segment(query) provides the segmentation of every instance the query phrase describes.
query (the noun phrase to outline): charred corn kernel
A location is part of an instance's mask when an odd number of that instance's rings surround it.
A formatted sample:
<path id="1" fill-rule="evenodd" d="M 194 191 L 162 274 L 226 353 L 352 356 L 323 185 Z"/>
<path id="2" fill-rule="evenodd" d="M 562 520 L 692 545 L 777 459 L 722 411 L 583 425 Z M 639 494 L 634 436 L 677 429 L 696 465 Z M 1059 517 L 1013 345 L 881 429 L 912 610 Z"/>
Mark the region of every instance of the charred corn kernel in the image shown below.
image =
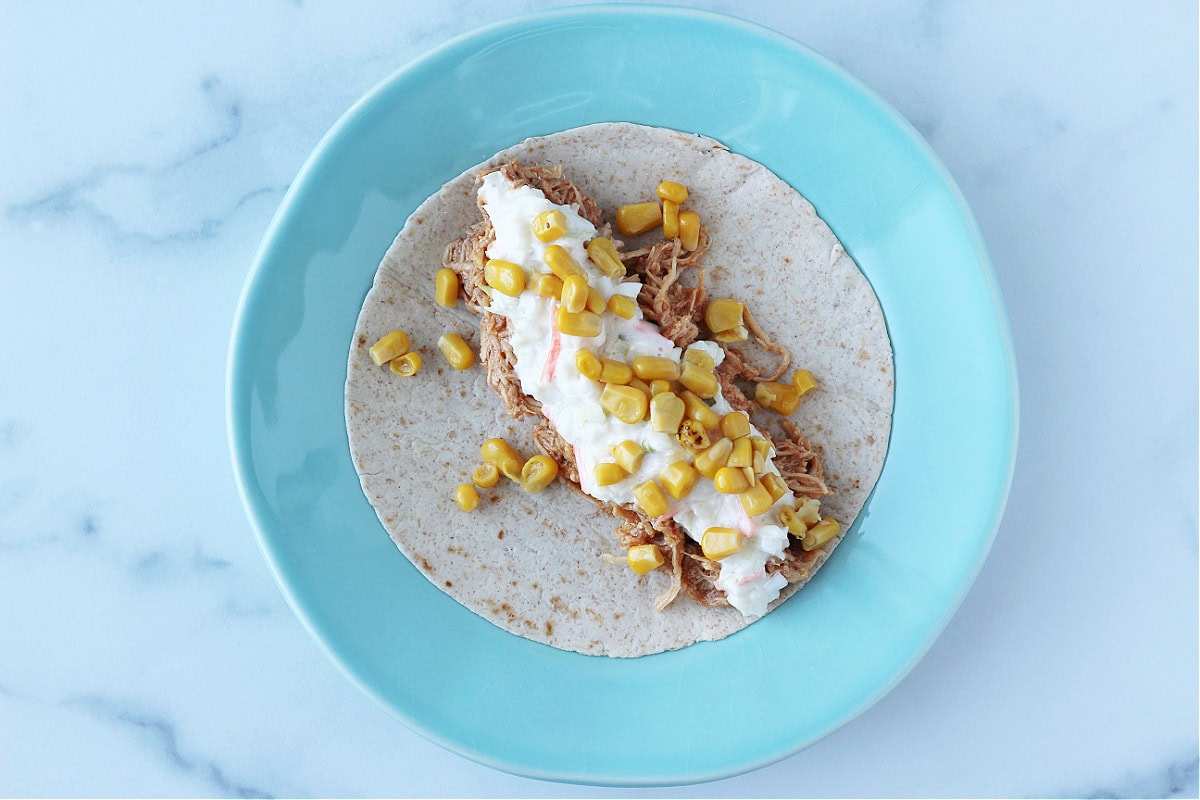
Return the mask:
<path id="1" fill-rule="evenodd" d="M 807 530 L 802 539 L 802 547 L 806 552 L 819 548 L 837 536 L 840 530 L 840 524 L 832 518 L 824 518 Z"/>
<path id="2" fill-rule="evenodd" d="M 594 287 L 591 287 L 587 295 L 585 307 L 589 311 L 598 315 L 603 313 L 607 309 L 607 304 L 601 292 Z"/>
<path id="3" fill-rule="evenodd" d="M 532 230 L 535 237 L 541 242 L 551 242 L 562 237 L 567 231 L 567 220 L 565 214 L 557 209 L 540 212 L 532 221 Z"/>
<path id="4" fill-rule="evenodd" d="M 616 225 L 621 234 L 631 236 L 642 234 L 661 224 L 662 218 L 662 209 L 657 201 L 620 205 L 616 215 Z"/>
<path id="5" fill-rule="evenodd" d="M 660 517 L 668 512 L 668 503 L 661 489 L 652 479 L 636 486 L 633 491 L 635 501 L 639 508 L 650 517 Z"/>
<path id="6" fill-rule="evenodd" d="M 713 480 L 717 491 L 724 494 L 740 494 L 750 488 L 748 483 L 741 469 L 727 466 L 717 470 Z"/>
<path id="7" fill-rule="evenodd" d="M 695 393 L 684 389 L 679 395 L 685 407 L 685 416 L 698 422 L 707 430 L 718 428 L 720 416 Z"/>
<path id="8" fill-rule="evenodd" d="M 642 447 L 632 440 L 626 440 L 612 447 L 611 451 L 616 462 L 622 469 L 631 474 L 636 472 L 641 466 L 645 451 Z"/>
<path id="9" fill-rule="evenodd" d="M 607 305 L 608 310 L 617 315 L 627 320 L 634 319 L 637 309 L 637 304 L 636 300 L 628 296 L 620 294 L 613 294 L 609 299 Z"/>
<path id="10" fill-rule="evenodd" d="M 706 530 L 701 538 L 701 545 L 704 556 L 715 561 L 721 560 L 739 551 L 742 545 L 742 534 L 734 528 L 713 527 Z"/>
<path id="11" fill-rule="evenodd" d="M 614 359 L 606 358 L 600 359 L 601 369 L 600 380 L 605 383 L 610 384 L 617 384 L 628 385 L 633 376 L 633 372 L 631 368 L 628 364 Z"/>
<path id="12" fill-rule="evenodd" d="M 632 367 L 635 375 L 644 380 L 676 380 L 679 376 L 679 365 L 670 359 L 664 357 L 650 356 L 640 356 L 634 359 Z"/>
<path id="13" fill-rule="evenodd" d="M 819 384 L 809 370 L 797 370 L 794 374 L 792 380 L 792 384 L 799 396 L 802 396 L 812 389 L 819 388 Z"/>
<path id="14" fill-rule="evenodd" d="M 658 379 L 650 381 L 651 396 L 672 391 L 672 385 L 671 381 Z"/>
<path id="15" fill-rule="evenodd" d="M 665 201 L 671 201 L 677 204 L 685 203 L 689 195 L 688 189 L 683 185 L 673 181 L 664 180 L 657 185 L 656 189 L 656 193 L 659 198 Z"/>
<path id="16" fill-rule="evenodd" d="M 766 459 L 760 452 L 754 452 L 752 459 L 752 468 L 757 475 L 763 475 L 766 471 Z"/>
<path id="17" fill-rule="evenodd" d="M 621 278 L 625 276 L 626 269 L 615 247 L 609 238 L 597 237 L 587 243 L 586 251 L 590 260 L 605 274 L 611 278 Z"/>
<path id="18" fill-rule="evenodd" d="M 669 392 L 664 392 L 654 395 L 651 399 L 649 405 L 652 430 L 663 433 L 673 434 L 678 431 L 685 415 L 685 402 L 673 393 Z"/>
<path id="19" fill-rule="evenodd" d="M 732 411 L 721 417 L 720 427 L 723 434 L 731 439 L 736 439 L 740 437 L 749 436 L 751 430 L 748 418 L 745 413 L 738 411 Z"/>
<path id="20" fill-rule="evenodd" d="M 748 515 L 752 517 L 765 513 L 775 502 L 770 493 L 763 483 L 759 482 L 739 495 L 741 505 Z"/>
<path id="21" fill-rule="evenodd" d="M 773 503 L 778 501 L 787 493 L 788 488 L 780 475 L 773 473 L 766 473 L 761 476 L 760 482 L 767 490 L 771 495 Z"/>
<path id="22" fill-rule="evenodd" d="M 635 377 L 629 381 L 628 385 L 639 390 L 647 397 L 648 401 L 654 396 L 650 386 L 643 381 Z"/>
<path id="23" fill-rule="evenodd" d="M 789 533 L 797 538 L 802 538 L 806 532 L 808 527 L 806 523 L 798 516 L 795 509 L 787 506 L 784 506 L 779 509 L 778 514 L 780 523 L 788 529 Z"/>
<path id="24" fill-rule="evenodd" d="M 711 398 L 715 396 L 719 387 L 718 379 L 713 371 L 704 369 L 693 363 L 686 363 L 682 367 L 678 382 L 702 398 Z"/>
<path id="25" fill-rule="evenodd" d="M 659 482 L 668 495 L 675 499 L 681 499 L 689 494 L 694 486 L 698 476 L 696 469 L 686 461 L 677 461 L 667 466 L 658 476 Z"/>
<path id="26" fill-rule="evenodd" d="M 681 360 L 685 363 L 690 363 L 694 364 L 705 370 L 710 371 L 715 370 L 715 363 L 713 357 L 703 349 L 696 348 L 686 350 Z"/>
<path id="27" fill-rule="evenodd" d="M 756 454 L 761 454 L 764 459 L 770 457 L 771 444 L 768 440 L 761 436 L 755 435 L 749 437 L 753 448 Z"/>
<path id="28" fill-rule="evenodd" d="M 711 442 L 702 424 L 692 419 L 686 419 L 680 424 L 677 434 L 677 438 L 681 445 L 690 453 L 696 454 L 708 448 Z"/>
<path id="29" fill-rule="evenodd" d="M 726 466 L 728 458 L 732 450 L 732 441 L 726 437 L 711 444 L 710 447 L 695 456 L 694 465 L 698 472 L 705 477 L 712 479 L 719 469 Z"/>
<path id="30" fill-rule="evenodd" d="M 658 546 L 652 544 L 632 545 L 627 552 L 627 561 L 630 567 L 635 573 L 642 575 L 650 573 L 665 563 L 663 556 Z"/>
<path id="31" fill-rule="evenodd" d="M 575 360 L 575 364 L 578 371 L 586 377 L 592 380 L 599 380 L 602 372 L 602 366 L 601 361 L 589 351 L 582 349 L 576 352 Z"/>
<path id="32" fill-rule="evenodd" d="M 445 307 L 455 307 L 457 303 L 457 298 L 459 287 L 459 280 L 457 274 L 449 268 L 441 268 L 435 275 L 435 299 L 438 304 Z"/>
<path id="33" fill-rule="evenodd" d="M 420 355 L 415 352 L 409 352 L 389 362 L 390 369 L 393 373 L 403 377 L 411 377 L 416 375 L 419 371 L 422 365 L 422 360 Z"/>
<path id="34" fill-rule="evenodd" d="M 627 478 L 628 474 L 619 464 L 606 462 L 597 464 L 594 469 L 594 477 L 595 481 L 598 486 L 607 486 L 615 484 Z"/>
<path id="35" fill-rule="evenodd" d="M 798 517 L 809 526 L 815 525 L 820 519 L 819 506 L 821 505 L 817 499 L 809 498 L 796 508 L 796 512 Z"/>
<path id="36" fill-rule="evenodd" d="M 636 389 L 629 386 L 609 383 L 605 385 L 600 400 L 602 406 L 620 420 L 629 424 L 634 424 L 644 419 L 649 405 L 646 395 Z"/>
<path id="37" fill-rule="evenodd" d="M 563 287 L 560 299 L 562 305 L 569 313 L 577 314 L 585 310 L 587 301 L 587 296 L 590 290 L 586 277 L 582 275 L 571 275 L 562 280 Z"/>
<path id="38" fill-rule="evenodd" d="M 490 259 L 485 263 L 484 278 L 487 285 L 508 296 L 517 297 L 524 291 L 526 283 L 526 276 L 521 266 L 511 262 L 494 259 Z"/>
<path id="39" fill-rule="evenodd" d="M 545 455 L 537 455 L 530 458 L 521 469 L 521 486 L 527 493 L 536 494 L 543 490 L 553 482 L 558 474 L 558 465 L 553 459 Z"/>
<path id="40" fill-rule="evenodd" d="M 547 273 L 540 273 L 532 277 L 531 289 L 538 295 L 544 297 L 558 299 L 562 296 L 563 282 L 558 276 Z"/>
<path id="41" fill-rule="evenodd" d="M 585 276 L 584 270 L 562 245 L 555 244 L 546 248 L 543 258 L 544 262 L 556 276 L 565 281 L 569 277 L 574 275 Z"/>
<path id="42" fill-rule="evenodd" d="M 456 489 L 454 495 L 455 500 L 461 509 L 466 512 L 471 512 L 479 505 L 479 496 L 474 486 L 469 483 L 462 483 Z"/>
<path id="43" fill-rule="evenodd" d="M 602 320 L 598 315 L 588 311 L 584 311 L 577 313 L 570 313 L 565 307 L 560 306 L 556 314 L 556 326 L 561 333 L 568 335 L 585 338 L 591 338 L 599 335 L 602 330 Z"/>
<path id="44" fill-rule="evenodd" d="M 664 199 L 662 203 L 662 216 L 663 234 L 665 238 L 672 239 L 679 237 L 679 204 L 670 200 Z"/>
<path id="45" fill-rule="evenodd" d="M 487 464 L 486 463 L 477 466 L 472 472 L 471 477 L 472 481 L 477 485 L 483 488 L 491 488 L 497 485 L 500 474 L 499 469 L 493 464 Z"/>
<path id="46" fill-rule="evenodd" d="M 743 315 L 744 305 L 737 301 L 726 298 L 715 298 L 708 303 L 705 312 L 705 323 L 713 333 L 731 330 L 743 324 Z"/>
<path id="47" fill-rule="evenodd" d="M 684 211 L 680 213 L 679 225 L 680 227 L 680 238 L 681 244 L 684 250 L 690 252 L 696 250 L 699 244 L 700 232 L 700 220 L 698 214 L 693 211 Z"/>
<path id="48" fill-rule="evenodd" d="M 789 415 L 795 411 L 799 403 L 799 393 L 792 385 L 778 382 L 764 382 L 757 383 L 755 394 L 755 402 L 764 407 L 769 408 L 783 415 Z"/>
<path id="49" fill-rule="evenodd" d="M 408 352 L 410 344 L 409 336 L 402 330 L 394 330 L 381 337 L 369 350 L 369 354 L 375 366 L 380 366 Z"/>
<path id="50" fill-rule="evenodd" d="M 508 442 L 501 438 L 492 438 L 484 442 L 481 446 L 481 458 L 484 463 L 494 466 L 504 475 L 515 482 L 520 482 L 524 462 Z"/>
<path id="51" fill-rule="evenodd" d="M 751 467 L 753 464 L 753 447 L 748 437 L 739 437 L 733 441 L 732 451 L 727 463 L 728 466 L 741 468 L 746 467 Z"/>
<path id="52" fill-rule="evenodd" d="M 466 370 L 474 364 L 475 356 L 470 347 L 460 334 L 451 332 L 439 337 L 438 344 L 439 349 L 450 365 L 457 370 Z"/>
<path id="53" fill-rule="evenodd" d="M 733 329 L 714 333 L 712 338 L 719 343 L 726 343 L 743 342 L 749 340 L 749 331 L 744 325 L 740 325 Z"/>

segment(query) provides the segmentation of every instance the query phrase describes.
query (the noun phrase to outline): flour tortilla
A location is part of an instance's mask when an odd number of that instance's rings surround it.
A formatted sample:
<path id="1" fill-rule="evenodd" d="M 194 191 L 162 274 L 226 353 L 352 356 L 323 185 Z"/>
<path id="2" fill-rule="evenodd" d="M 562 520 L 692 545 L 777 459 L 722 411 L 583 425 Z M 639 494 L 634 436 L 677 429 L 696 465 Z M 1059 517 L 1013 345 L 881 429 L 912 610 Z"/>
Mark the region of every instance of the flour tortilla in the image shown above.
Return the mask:
<path id="1" fill-rule="evenodd" d="M 614 533 L 618 521 L 560 482 L 534 496 L 503 479 L 495 489 L 480 489 L 481 505 L 472 513 L 461 512 L 451 496 L 456 485 L 469 479 L 484 439 L 501 435 L 526 456 L 536 453 L 528 421 L 510 420 L 479 365 L 461 373 L 448 367 L 435 345 L 440 334 L 457 330 L 477 351 L 479 318 L 462 307 L 447 310 L 433 302 L 433 278 L 446 247 L 480 217 L 475 194 L 478 174 L 515 158 L 526 164 L 562 165 L 566 176 L 597 201 L 609 221 L 620 204 L 652 198 L 657 182 L 671 178 L 692 191 L 685 207 L 697 211 L 712 235 L 706 259 L 709 297 L 726 296 L 745 301 L 762 328 L 793 352 L 793 368 L 809 368 L 821 383 L 792 417 L 821 452 L 832 494 L 822 500 L 822 513 L 851 526 L 880 474 L 887 448 L 893 400 L 892 354 L 882 312 L 871 286 L 809 202 L 770 171 L 707 137 L 624 123 L 604 123 L 526 140 L 451 180 L 414 212 L 384 257 L 361 312 L 350 349 L 345 399 L 350 450 L 365 493 L 395 544 L 431 582 L 480 616 L 515 634 L 567 650 L 621 657 L 641 656 L 725 637 L 753 622 L 731 607 L 705 608 L 682 593 L 664 612 L 654 611 L 654 600 L 670 583 L 663 571 L 640 577 L 602 554 L 624 555 Z M 406 329 L 425 364 L 417 378 L 403 379 L 369 361 L 368 348 L 389 330 Z M 801 586 L 790 584 L 772 609 Z"/>

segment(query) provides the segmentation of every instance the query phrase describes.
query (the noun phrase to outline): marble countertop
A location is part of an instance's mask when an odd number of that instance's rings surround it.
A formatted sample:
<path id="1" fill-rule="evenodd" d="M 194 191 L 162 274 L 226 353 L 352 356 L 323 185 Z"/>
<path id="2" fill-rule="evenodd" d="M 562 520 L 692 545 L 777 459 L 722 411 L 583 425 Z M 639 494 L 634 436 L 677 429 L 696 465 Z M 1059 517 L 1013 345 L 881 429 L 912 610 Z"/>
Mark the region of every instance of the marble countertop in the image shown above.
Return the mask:
<path id="1" fill-rule="evenodd" d="M 0 795 L 187 796 L 557 796 L 646 795 L 524 780 L 465 761 L 414 735 L 346 681 L 291 614 L 264 561 L 238 498 L 226 445 L 224 387 L 229 328 L 248 267 L 275 208 L 306 155 L 340 114 L 374 84 L 416 56 L 477 25 L 547 5 L 517 0 L 400 3 L 233 2 L 181 3 L 3 3 L 0 12 L 0 352 Z M 1189 2 L 928 3 L 921 2 L 763 2 L 740 14 L 811 45 L 857 75 L 916 124 L 960 183 L 989 245 L 1011 320 L 1022 389 L 1021 447 L 1008 510 L 990 557 L 958 614 L 918 667 L 875 707 L 804 752 L 756 772 L 717 783 L 651 792 L 663 796 L 1197 796 L 1197 8 Z M 735 3 L 702 2 L 701 7 L 735 13 Z"/>

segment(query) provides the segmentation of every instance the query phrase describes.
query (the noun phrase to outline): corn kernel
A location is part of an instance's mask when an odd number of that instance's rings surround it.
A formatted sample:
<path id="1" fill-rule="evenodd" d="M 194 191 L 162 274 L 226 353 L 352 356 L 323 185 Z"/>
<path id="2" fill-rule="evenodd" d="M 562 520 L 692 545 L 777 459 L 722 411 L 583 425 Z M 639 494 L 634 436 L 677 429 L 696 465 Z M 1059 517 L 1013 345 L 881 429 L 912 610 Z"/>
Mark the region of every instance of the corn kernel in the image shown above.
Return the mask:
<path id="1" fill-rule="evenodd" d="M 607 486 L 615 484 L 623 480 L 628 477 L 628 473 L 618 464 L 605 462 L 596 464 L 594 471 L 594 477 L 595 481 L 598 486 Z"/>
<path id="2" fill-rule="evenodd" d="M 485 441 L 481 446 L 480 452 L 482 461 L 497 468 L 501 474 L 515 482 L 520 482 L 524 462 L 508 442 L 501 438 L 496 437 Z"/>
<path id="3" fill-rule="evenodd" d="M 799 396 L 802 396 L 812 389 L 819 388 L 819 384 L 809 370 L 797 370 L 793 376 L 792 380 L 792 384 Z"/>
<path id="4" fill-rule="evenodd" d="M 680 424 L 677 434 L 677 438 L 681 445 L 690 453 L 698 453 L 710 447 L 710 440 L 701 423 L 691 419 L 686 419 Z"/>
<path id="5" fill-rule="evenodd" d="M 586 306 L 587 296 L 590 290 L 586 277 L 582 275 L 572 275 L 564 278 L 561 298 L 562 308 L 573 314 L 577 314 L 585 310 Z"/>
<path id="6" fill-rule="evenodd" d="M 601 366 L 600 381 L 610 384 L 617 384 L 628 385 L 633 376 L 633 371 L 629 365 L 620 361 L 608 358 L 603 358 L 600 360 Z"/>
<path id="7" fill-rule="evenodd" d="M 809 526 L 815 525 L 820 519 L 819 509 L 820 505 L 819 501 L 810 497 L 796 509 L 797 516 Z"/>
<path id="8" fill-rule="evenodd" d="M 487 285 L 508 296 L 517 297 L 524 291 L 526 283 L 526 276 L 522 267 L 512 262 L 494 259 L 490 259 L 485 263 L 484 278 Z"/>
<path id="9" fill-rule="evenodd" d="M 554 209 L 541 212 L 533 219 L 532 230 L 535 237 L 541 242 L 551 242 L 565 235 L 567 231 L 567 220 L 565 214 L 560 210 Z"/>
<path id="10" fill-rule="evenodd" d="M 743 342 L 749 340 L 749 332 L 745 325 L 740 325 L 730 330 L 713 333 L 713 339 L 720 343 L 728 343 Z"/>
<path id="11" fill-rule="evenodd" d="M 601 361 L 589 351 L 582 349 L 576 352 L 575 360 L 575 364 L 578 371 L 586 377 L 592 380 L 599 380 L 601 375 L 602 369 Z"/>
<path id="12" fill-rule="evenodd" d="M 677 204 L 685 203 L 689 195 L 688 189 L 683 185 L 673 181 L 664 180 L 657 185 L 656 189 L 656 193 L 659 198 L 665 201 L 671 201 Z"/>
<path id="13" fill-rule="evenodd" d="M 755 402 L 765 408 L 769 408 L 783 415 L 789 415 L 795 411 L 799 403 L 799 394 L 792 385 L 778 382 L 768 382 L 764 381 L 757 384 L 755 392 Z"/>
<path id="14" fill-rule="evenodd" d="M 697 421 L 707 430 L 718 428 L 720 416 L 696 394 L 685 389 L 679 396 L 684 404 L 686 417 Z"/>
<path id="15" fill-rule="evenodd" d="M 781 476 L 775 473 L 764 473 L 760 480 L 761 484 L 766 487 L 774 502 L 778 501 L 788 492 L 788 488 Z"/>
<path id="16" fill-rule="evenodd" d="M 652 480 L 635 486 L 633 492 L 636 503 L 644 513 L 651 517 L 658 517 L 667 513 L 669 507 L 666 498 L 658 485 Z"/>
<path id="17" fill-rule="evenodd" d="M 702 398 L 711 398 L 716 395 L 719 385 L 716 375 L 710 370 L 706 370 L 692 363 L 684 363 L 678 380 L 682 385 Z"/>
<path id="18" fill-rule="evenodd" d="M 471 512 L 479 505 L 479 496 L 474 486 L 469 483 L 462 483 L 456 489 L 454 495 L 455 501 L 464 512 Z"/>
<path id="19" fill-rule="evenodd" d="M 640 235 L 659 225 L 662 220 L 662 209 L 657 201 L 620 205 L 616 215 L 616 225 L 621 234 L 628 236 Z"/>
<path id="20" fill-rule="evenodd" d="M 459 289 L 459 279 L 457 273 L 448 268 L 441 268 L 435 275 L 435 301 L 440 305 L 446 307 L 455 307 L 457 303 L 457 297 Z"/>
<path id="21" fill-rule="evenodd" d="M 706 478 L 713 478 L 719 469 L 726 466 L 728 458 L 732 450 L 732 441 L 727 438 L 723 438 L 710 445 L 710 447 L 695 456 L 694 464 L 698 472 Z"/>
<path id="22" fill-rule="evenodd" d="M 665 492 L 675 499 L 681 499 L 689 494 L 697 480 L 698 474 L 694 467 L 686 461 L 677 461 L 667 466 L 658 476 L 658 480 Z"/>
<path id="23" fill-rule="evenodd" d="M 597 315 L 588 311 L 584 311 L 577 313 L 571 313 L 561 305 L 556 312 L 556 325 L 559 331 L 564 334 L 584 338 L 591 338 L 599 335 L 602 330 L 602 319 Z"/>
<path id="24" fill-rule="evenodd" d="M 636 376 L 644 380 L 676 380 L 679 376 L 679 365 L 670 359 L 664 357 L 648 356 L 638 356 L 633 363 L 633 371 Z"/>
<path id="25" fill-rule="evenodd" d="M 714 477 L 714 485 L 718 492 L 725 494 L 740 494 L 750 488 L 741 469 L 726 466 L 718 469 Z"/>
<path id="26" fill-rule="evenodd" d="M 701 538 L 701 547 L 705 557 L 715 561 L 721 560 L 739 551 L 742 546 L 742 534 L 734 528 L 713 527 L 706 530 Z"/>
<path id="27" fill-rule="evenodd" d="M 751 430 L 748 418 L 745 413 L 738 411 L 732 411 L 721 417 L 720 425 L 722 433 L 731 439 L 749 436 Z"/>
<path id="28" fill-rule="evenodd" d="M 685 402 L 671 392 L 663 392 L 652 397 L 649 405 L 650 409 L 651 427 L 654 431 L 663 433 L 674 434 L 678 431 L 685 414 Z"/>
<path id="29" fill-rule="evenodd" d="M 757 475 L 763 475 L 766 471 L 766 458 L 759 452 L 755 451 L 753 453 L 751 466 Z"/>
<path id="30" fill-rule="evenodd" d="M 389 367 L 394 374 L 404 377 L 411 377 L 416 375 L 419 371 L 422 365 L 422 360 L 420 355 L 415 352 L 409 352 L 389 362 Z"/>
<path id="31" fill-rule="evenodd" d="M 605 384 L 600 400 L 602 406 L 620 420 L 629 424 L 637 423 L 645 417 L 649 404 L 645 394 L 632 387 L 616 384 Z"/>
<path id="32" fill-rule="evenodd" d="M 410 345 L 409 337 L 404 331 L 394 330 L 381 337 L 369 350 L 369 354 L 375 366 L 380 366 L 408 352 Z"/>
<path id="33" fill-rule="evenodd" d="M 598 237 L 588 242 L 586 248 L 589 259 L 608 277 L 616 279 L 623 278 L 626 274 L 626 269 L 620 256 L 610 239 L 603 237 Z"/>
<path id="34" fill-rule="evenodd" d="M 732 448 L 732 452 L 728 460 L 728 466 L 740 468 L 753 466 L 753 451 L 751 441 L 746 437 L 741 437 L 734 440 Z"/>
<path id="35" fill-rule="evenodd" d="M 653 393 L 649 385 L 643 381 L 635 377 L 629 381 L 628 385 L 639 390 L 646 395 L 648 401 L 653 398 Z"/>
<path id="36" fill-rule="evenodd" d="M 727 298 L 715 298 L 708 303 L 705 312 L 705 321 L 710 331 L 714 333 L 731 330 L 743 324 L 743 316 L 744 304 Z"/>
<path id="37" fill-rule="evenodd" d="M 650 381 L 651 396 L 672 391 L 672 381 L 658 379 Z"/>
<path id="38" fill-rule="evenodd" d="M 487 464 L 486 463 L 477 466 L 472 472 L 471 478 L 474 483 L 483 488 L 491 488 L 496 486 L 499 480 L 500 475 L 499 470 L 494 464 Z"/>
<path id="39" fill-rule="evenodd" d="M 457 370 L 465 370 L 471 367 L 475 361 L 475 356 L 470 347 L 460 334 L 451 332 L 439 337 L 438 344 L 439 349 L 450 365 Z"/>
<path id="40" fill-rule="evenodd" d="M 569 277 L 574 275 L 583 276 L 587 275 L 583 269 L 567 250 L 560 245 L 555 244 L 546 248 L 543 258 L 544 262 L 556 276 L 565 281 Z"/>
<path id="41" fill-rule="evenodd" d="M 670 200 L 663 200 L 662 205 L 662 218 L 663 234 L 665 238 L 672 239 L 679 237 L 679 204 Z"/>
<path id="42" fill-rule="evenodd" d="M 743 474 L 749 487 L 753 487 L 758 483 L 756 475 L 752 467 L 743 467 L 739 469 Z"/>
<path id="43" fill-rule="evenodd" d="M 548 273 L 540 273 L 532 277 L 531 287 L 535 294 L 544 297 L 558 299 L 562 296 L 563 282 L 558 276 Z"/>
<path id="44" fill-rule="evenodd" d="M 545 455 L 537 455 L 530 458 L 521 469 L 521 486 L 528 493 L 535 494 L 545 489 L 554 481 L 558 474 L 558 465 L 553 459 Z"/>
<path id="45" fill-rule="evenodd" d="M 788 529 L 789 533 L 797 538 L 802 538 L 807 530 L 808 526 L 798 515 L 795 509 L 787 506 L 784 506 L 779 509 L 778 514 L 780 523 Z"/>
<path id="46" fill-rule="evenodd" d="M 603 313 L 607 308 L 607 304 L 601 292 L 593 286 L 588 291 L 585 301 L 585 308 L 592 313 L 599 315 Z"/>
<path id="47" fill-rule="evenodd" d="M 608 310 L 620 317 L 629 320 L 634 318 L 638 308 L 636 300 L 628 296 L 620 294 L 613 294 L 609 299 L 607 305 Z"/>
<path id="48" fill-rule="evenodd" d="M 765 459 L 770 457 L 770 451 L 772 446 L 769 440 L 759 435 L 749 436 L 754 453 L 759 454 Z"/>
<path id="49" fill-rule="evenodd" d="M 698 214 L 693 211 L 684 211 L 680 213 L 679 225 L 680 227 L 680 239 L 683 249 L 688 252 L 696 250 L 699 244 L 700 230 L 700 220 Z"/>
<path id="50" fill-rule="evenodd" d="M 757 516 L 766 512 L 775 502 L 767 488 L 760 482 L 741 493 L 739 497 L 743 508 L 750 517 Z"/>
<path id="51" fill-rule="evenodd" d="M 653 571 L 665 563 L 663 556 L 659 548 L 655 544 L 632 545 L 627 552 L 627 562 L 632 570 L 639 575 L 647 574 Z"/>
<path id="52" fill-rule="evenodd" d="M 645 451 L 642 447 L 632 440 L 626 440 L 611 448 L 614 459 L 619 466 L 630 474 L 637 472 L 642 463 Z"/>
<path id="53" fill-rule="evenodd" d="M 837 536 L 840 530 L 840 524 L 832 518 L 825 518 L 811 527 L 803 536 L 802 547 L 806 552 L 819 548 Z"/>
<path id="54" fill-rule="evenodd" d="M 711 371 L 715 369 L 715 362 L 712 356 L 703 349 L 697 348 L 690 348 L 683 353 L 682 361 L 685 363 L 692 363 L 707 371 Z"/>

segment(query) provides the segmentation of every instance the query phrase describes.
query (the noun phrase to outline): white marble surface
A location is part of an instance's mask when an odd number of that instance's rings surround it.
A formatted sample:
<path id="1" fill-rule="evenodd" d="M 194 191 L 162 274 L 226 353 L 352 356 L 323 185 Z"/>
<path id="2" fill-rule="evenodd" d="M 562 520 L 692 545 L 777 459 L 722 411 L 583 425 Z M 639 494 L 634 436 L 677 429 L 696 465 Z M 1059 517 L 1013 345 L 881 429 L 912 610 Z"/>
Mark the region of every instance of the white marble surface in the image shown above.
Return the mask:
<path id="1" fill-rule="evenodd" d="M 362 93 L 405 62 L 471 27 L 544 4 L 511 0 L 377 3 L 0 3 L 0 795 L 380 795 L 583 796 L 647 794 L 537 783 L 462 761 L 408 731 L 343 679 L 289 612 L 266 567 L 239 502 L 226 449 L 223 391 L 229 330 L 240 289 L 260 238 L 289 181 L 326 128 Z M 807 42 L 856 74 L 916 123 L 960 183 L 988 241 L 1011 317 L 1022 388 L 1021 450 L 1008 512 L 990 558 L 958 615 L 922 663 L 879 705 L 802 754 L 749 775 L 700 787 L 661 790 L 661 796 L 1197 796 L 1197 10 L 1191 2 L 831 2 L 768 2 L 738 13 Z"/>

